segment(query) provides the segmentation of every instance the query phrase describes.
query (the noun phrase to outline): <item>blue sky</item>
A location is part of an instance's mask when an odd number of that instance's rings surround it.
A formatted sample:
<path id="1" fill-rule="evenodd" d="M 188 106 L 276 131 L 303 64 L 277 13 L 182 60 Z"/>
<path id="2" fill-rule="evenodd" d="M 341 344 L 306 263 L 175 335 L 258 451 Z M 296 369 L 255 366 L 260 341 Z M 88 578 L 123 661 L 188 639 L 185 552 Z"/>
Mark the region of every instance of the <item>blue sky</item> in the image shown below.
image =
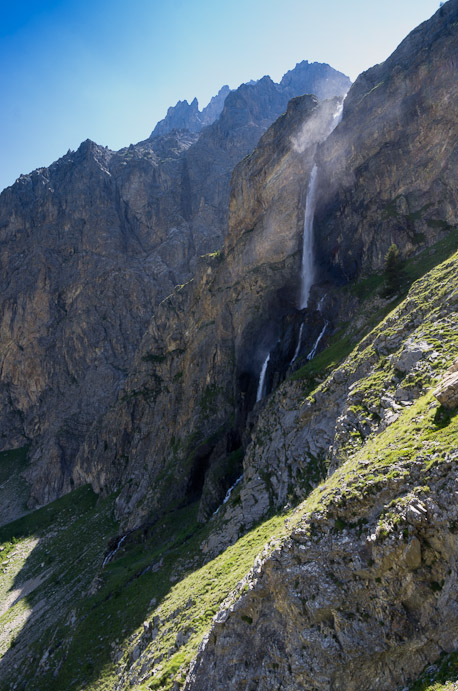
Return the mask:
<path id="1" fill-rule="evenodd" d="M 300 60 L 326 62 L 355 79 L 359 72 L 385 59 L 412 28 L 432 15 L 439 8 L 439 0 L 385 0 L 375 3 L 368 0 L 232 0 L 228 2 L 213 0 L 26 0 L 17 3 L 2 1 L 0 9 L 0 190 L 9 185 L 21 174 L 49 164 L 88 137 L 115 150 L 147 137 L 156 123 L 177 100 L 198 98 L 201 109 L 225 82 L 235 89 L 240 83 L 268 74 L 276 81 Z"/>

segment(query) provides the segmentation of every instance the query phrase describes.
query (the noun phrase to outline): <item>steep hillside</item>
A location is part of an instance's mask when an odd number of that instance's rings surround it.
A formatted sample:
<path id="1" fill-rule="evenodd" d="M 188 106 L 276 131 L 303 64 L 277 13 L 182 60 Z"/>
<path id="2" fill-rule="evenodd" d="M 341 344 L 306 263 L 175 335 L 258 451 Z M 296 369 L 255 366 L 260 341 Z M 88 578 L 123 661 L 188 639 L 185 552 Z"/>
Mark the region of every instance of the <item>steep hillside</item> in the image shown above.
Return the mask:
<path id="1" fill-rule="evenodd" d="M 2 615 L 0 677 L 7 688 L 25 688 L 33 675 L 34 689 L 162 689 L 269 688 L 303 689 L 403 688 L 442 653 L 457 649 L 458 623 L 455 602 L 458 554 L 456 488 L 458 433 L 456 410 L 442 408 L 431 393 L 457 355 L 458 258 L 456 254 L 415 283 L 407 296 L 309 396 L 296 382 L 286 382 L 270 400 L 257 427 L 253 446 L 274 448 L 273 433 L 287 423 L 291 434 L 305 434 L 310 413 L 332 407 L 341 381 L 353 382 L 346 394 L 335 446 L 340 452 L 339 464 L 334 466 L 331 451 L 323 460 L 323 471 L 329 466 L 329 477 L 320 483 L 315 459 L 294 450 L 286 431 L 282 447 L 296 475 L 288 505 L 277 512 L 263 502 L 262 488 L 254 491 L 253 476 L 270 478 L 271 497 L 275 497 L 281 485 L 282 468 L 277 457 L 258 469 L 255 456 L 248 452 L 244 466 L 248 484 L 240 483 L 205 527 L 196 523 L 197 503 L 171 509 L 161 520 L 101 547 L 116 528 L 110 519 L 114 496 L 97 502 L 89 488 L 82 488 L 0 531 L 4 560 L 0 583 L 7 609 Z M 249 495 L 258 498 L 268 516 L 249 532 L 239 521 L 239 509 L 247 510 Z M 367 418 L 378 427 L 361 431 L 360 421 Z M 289 411 L 290 418 L 279 421 L 274 411 Z"/>
<path id="2" fill-rule="evenodd" d="M 217 120 L 199 131 L 174 130 L 115 153 L 88 142 L 50 167 L 25 176 L 0 197 L 0 228 L 2 272 L 1 343 L 2 451 L 0 460 L 0 689 L 43 691 L 272 689 L 324 691 L 427 689 L 433 674 L 438 684 L 458 681 L 457 539 L 458 385 L 458 278 L 456 73 L 458 0 L 449 0 L 384 62 L 361 76 L 343 99 L 301 95 L 283 103 L 288 89 L 303 88 L 304 63 L 285 76 L 280 87 L 267 77 L 228 94 Z M 51 503 L 17 519 L 30 501 Z M 391 244 L 394 269 L 387 271 L 385 256 Z M 33 485 L 31 501 L 24 477 Z"/>
<path id="3" fill-rule="evenodd" d="M 237 491 L 238 498 L 225 513 L 227 541 L 269 509 L 276 501 L 292 502 L 315 486 L 322 472 L 329 476 L 286 521 L 288 532 L 264 554 L 217 615 L 185 685 L 185 689 L 246 688 L 253 678 L 260 688 L 306 689 L 391 689 L 403 686 L 443 652 L 457 649 L 458 619 L 455 603 L 458 559 L 456 480 L 458 457 L 458 435 L 456 400 L 452 410 L 441 407 L 431 392 L 458 355 L 458 254 L 415 283 L 406 300 L 374 329 L 325 381 L 305 399 L 297 384 L 285 383 L 271 399 L 257 424 L 244 464 L 244 480 Z M 216 532 L 206 546 L 215 546 Z M 338 417 L 329 425 L 331 415 Z"/>

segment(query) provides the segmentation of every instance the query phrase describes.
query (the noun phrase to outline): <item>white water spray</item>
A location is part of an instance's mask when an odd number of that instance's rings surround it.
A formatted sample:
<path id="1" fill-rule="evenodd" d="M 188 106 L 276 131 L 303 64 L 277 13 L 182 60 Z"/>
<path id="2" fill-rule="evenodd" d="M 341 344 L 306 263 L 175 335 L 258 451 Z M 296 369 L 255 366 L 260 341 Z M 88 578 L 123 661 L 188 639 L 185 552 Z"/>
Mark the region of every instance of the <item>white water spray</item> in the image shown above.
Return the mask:
<path id="1" fill-rule="evenodd" d="M 313 226 L 316 202 L 317 184 L 317 175 L 318 171 L 316 163 L 314 164 L 310 176 L 308 184 L 305 206 L 304 227 L 303 235 L 301 277 L 301 289 L 299 307 L 300 310 L 307 308 L 310 291 L 314 278 L 313 247 Z M 332 119 L 328 135 L 328 137 L 341 121 L 343 110 L 343 101 L 337 108 Z"/>
<path id="2" fill-rule="evenodd" d="M 305 324 L 301 323 L 299 333 L 298 340 L 295 352 L 290 364 L 291 365 L 294 363 L 297 358 L 299 354 L 301 343 L 303 331 L 303 327 L 304 325 Z"/>
<path id="3" fill-rule="evenodd" d="M 322 306 L 324 301 L 327 296 L 327 294 L 324 294 L 320 299 L 317 306 L 317 310 L 321 313 L 322 309 Z"/>
<path id="4" fill-rule="evenodd" d="M 319 335 L 312 349 L 308 355 L 307 354 L 307 359 L 310 360 L 315 356 L 318 346 L 328 326 L 329 322 L 326 320 L 322 330 Z"/>
<path id="5" fill-rule="evenodd" d="M 266 358 L 263 364 L 260 375 L 257 392 L 256 402 L 259 402 L 262 398 L 264 394 L 265 384 L 265 380 L 268 363 L 270 359 L 270 352 Z"/>
<path id="6" fill-rule="evenodd" d="M 310 176 L 307 192 L 305 208 L 304 226 L 302 252 L 301 283 L 301 291 L 299 309 L 303 309 L 307 307 L 310 290 L 313 282 L 313 225 L 317 186 L 317 167 L 314 163 Z"/>
<path id="7" fill-rule="evenodd" d="M 232 493 L 236 486 L 240 483 L 243 478 L 243 473 L 227 491 L 222 503 L 220 505 L 214 512 L 213 515 L 216 515 L 219 511 L 223 505 L 227 503 Z"/>
<path id="8" fill-rule="evenodd" d="M 125 540 L 127 536 L 128 535 L 124 535 L 119 541 L 114 549 L 110 551 L 103 561 L 102 568 L 106 566 L 106 564 L 110 562 L 121 547 Z"/>

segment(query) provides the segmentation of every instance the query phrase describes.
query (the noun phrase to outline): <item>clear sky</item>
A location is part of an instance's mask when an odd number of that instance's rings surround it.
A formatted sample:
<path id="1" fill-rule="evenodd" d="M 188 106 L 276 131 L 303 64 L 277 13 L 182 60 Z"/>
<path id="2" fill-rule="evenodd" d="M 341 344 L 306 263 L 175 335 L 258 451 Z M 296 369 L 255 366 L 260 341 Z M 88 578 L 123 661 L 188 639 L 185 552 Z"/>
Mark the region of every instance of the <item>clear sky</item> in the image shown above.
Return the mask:
<path id="1" fill-rule="evenodd" d="M 169 107 L 179 100 L 198 98 L 201 109 L 224 83 L 235 89 L 240 83 L 269 74 L 276 82 L 289 69 L 302 60 L 326 62 L 355 79 L 358 73 L 385 59 L 410 30 L 432 15 L 440 7 L 438 0 L 232 0 L 62 0 L 0 0 L 0 190 L 13 183 L 19 175 L 49 164 L 88 138 L 115 150 L 147 137 Z"/>

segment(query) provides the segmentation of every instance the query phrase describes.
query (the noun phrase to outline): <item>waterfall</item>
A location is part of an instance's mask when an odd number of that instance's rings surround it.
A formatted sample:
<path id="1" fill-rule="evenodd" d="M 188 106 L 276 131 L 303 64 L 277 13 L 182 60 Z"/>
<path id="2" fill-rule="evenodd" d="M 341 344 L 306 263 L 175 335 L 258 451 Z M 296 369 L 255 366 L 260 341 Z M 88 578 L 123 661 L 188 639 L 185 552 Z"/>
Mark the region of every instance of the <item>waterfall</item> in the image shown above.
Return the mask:
<path id="1" fill-rule="evenodd" d="M 301 291 L 299 309 L 305 309 L 307 306 L 310 291 L 313 281 L 313 223 L 315 208 L 315 202 L 317 186 L 317 167 L 314 163 L 310 176 L 307 192 L 305 208 L 302 254 L 301 281 Z"/>
<path id="2" fill-rule="evenodd" d="M 259 402 L 262 398 L 264 394 L 265 380 L 268 363 L 270 359 L 270 354 L 269 352 L 262 366 L 257 391 L 256 402 Z"/>
<path id="3" fill-rule="evenodd" d="M 227 491 L 223 501 L 218 508 L 214 511 L 213 516 L 217 514 L 222 506 L 227 503 L 232 493 L 236 486 L 240 483 L 243 478 L 243 473 Z"/>
<path id="4" fill-rule="evenodd" d="M 343 113 L 343 106 L 345 98 L 344 99 L 341 104 L 339 104 L 334 114 L 329 134 L 334 130 L 337 125 L 341 122 Z"/>
<path id="5" fill-rule="evenodd" d="M 326 320 L 322 330 L 319 335 L 312 349 L 308 355 L 307 354 L 307 359 L 310 360 L 314 357 L 319 344 L 328 326 L 329 322 Z"/>
<path id="6" fill-rule="evenodd" d="M 317 310 L 321 313 L 322 309 L 322 306 L 324 301 L 327 296 L 327 294 L 324 294 L 320 299 L 317 306 Z"/>
<path id="7" fill-rule="evenodd" d="M 308 184 L 305 207 L 302 253 L 301 280 L 301 288 L 299 308 L 301 310 L 306 308 L 314 278 L 313 250 L 313 226 L 316 202 L 317 182 L 317 165 L 314 163 L 310 176 Z M 341 121 L 343 110 L 343 101 L 337 108 L 332 119 L 328 135 L 328 137 Z"/>
<path id="8" fill-rule="evenodd" d="M 302 249 L 301 282 L 301 286 L 299 306 L 299 310 L 305 309 L 308 303 L 310 292 L 314 279 L 313 245 L 314 221 L 317 187 L 318 172 L 317 165 L 314 163 L 309 179 L 306 197 Z M 330 125 L 328 137 L 341 121 L 343 112 L 343 101 L 337 107 Z M 307 358 L 312 359 L 316 353 L 317 347 L 327 328 L 329 322 L 327 321 Z M 292 360 L 290 364 L 294 363 L 299 354 L 303 332 L 303 322 L 300 328 L 297 346 Z M 321 313 L 321 308 L 326 295 L 321 297 L 317 308 Z"/>
<path id="9" fill-rule="evenodd" d="M 299 333 L 297 345 L 293 358 L 291 361 L 290 365 L 292 365 L 298 357 L 300 349 L 302 337 L 304 324 L 302 323 L 301 322 Z"/>
<path id="10" fill-rule="evenodd" d="M 119 541 L 114 549 L 110 551 L 103 561 L 102 568 L 106 566 L 107 563 L 113 559 L 115 555 L 122 545 L 125 540 L 127 536 L 127 534 L 126 533 Z"/>

